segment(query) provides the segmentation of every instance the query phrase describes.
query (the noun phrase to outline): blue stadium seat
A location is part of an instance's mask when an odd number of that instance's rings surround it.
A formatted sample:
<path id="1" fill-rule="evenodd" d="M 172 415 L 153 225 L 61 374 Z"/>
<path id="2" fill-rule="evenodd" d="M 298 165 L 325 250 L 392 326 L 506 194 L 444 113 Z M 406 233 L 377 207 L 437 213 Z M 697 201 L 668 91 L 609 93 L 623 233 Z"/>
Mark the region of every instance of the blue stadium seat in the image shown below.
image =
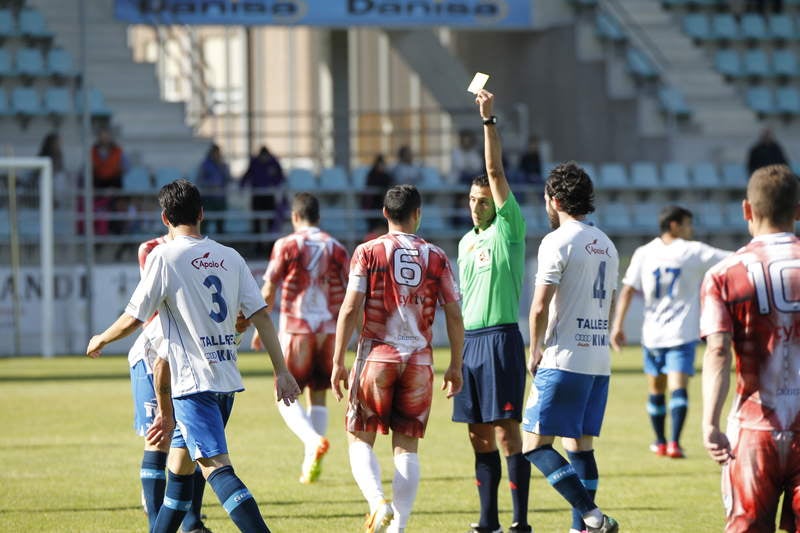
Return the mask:
<path id="1" fill-rule="evenodd" d="M 729 78 L 738 78 L 742 76 L 742 68 L 739 53 L 733 49 L 722 49 L 715 52 L 714 62 L 716 70 L 723 75 Z"/>
<path id="2" fill-rule="evenodd" d="M 6 92 L 4 88 L 0 87 L 0 116 L 7 116 L 11 114 L 11 110 L 9 107 L 8 100 Z"/>
<path id="3" fill-rule="evenodd" d="M 741 39 L 738 23 L 732 14 L 728 13 L 714 14 L 711 19 L 711 34 L 715 40 L 724 42 L 731 41 L 737 41 Z"/>
<path id="4" fill-rule="evenodd" d="M 69 89 L 64 87 L 50 87 L 46 89 L 44 97 L 44 109 L 47 114 L 58 116 L 65 116 L 73 113 L 72 98 Z"/>
<path id="5" fill-rule="evenodd" d="M 744 72 L 745 75 L 752 78 L 765 78 L 771 76 L 771 70 L 768 57 L 764 50 L 756 48 L 756 49 L 747 50 L 744 54 L 743 62 Z"/>
<path id="6" fill-rule="evenodd" d="M 691 115 L 692 111 L 686 102 L 682 92 L 673 87 L 660 87 L 658 91 L 658 97 L 661 108 L 665 113 L 673 115 L 679 118 L 687 118 Z"/>
<path id="7" fill-rule="evenodd" d="M 797 57 L 794 52 L 788 49 L 780 49 L 773 52 L 772 58 L 774 75 L 779 77 L 788 78 L 792 78 L 797 77 L 800 72 L 798 66 Z"/>
<path id="8" fill-rule="evenodd" d="M 421 225 L 422 232 L 430 237 L 438 236 L 440 232 L 449 228 L 449 226 L 443 209 L 439 205 L 431 204 L 423 207 L 423 215 Z"/>
<path id="9" fill-rule="evenodd" d="M 776 90 L 776 107 L 778 112 L 785 115 L 800 115 L 800 93 L 796 87 L 781 87 Z"/>
<path id="10" fill-rule="evenodd" d="M 144 192 L 144 193 L 153 191 L 153 187 L 151 183 L 151 177 L 149 171 L 144 166 L 135 166 L 128 170 L 123 177 L 123 189 L 128 192 L 133 192 L 137 193 Z"/>
<path id="11" fill-rule="evenodd" d="M 8 210 L 4 208 L 0 208 L 0 238 L 6 239 L 10 236 L 9 214 Z"/>
<path id="12" fill-rule="evenodd" d="M 366 179 L 368 174 L 370 170 L 370 166 L 366 165 L 359 165 L 352 170 L 351 175 L 351 181 L 355 189 L 360 189 L 366 186 Z"/>
<path id="13" fill-rule="evenodd" d="M 651 232 L 655 232 L 658 225 L 658 215 L 662 205 L 651 202 L 641 202 L 633 205 L 631 218 L 633 226 Z"/>
<path id="14" fill-rule="evenodd" d="M 626 52 L 627 68 L 631 74 L 638 78 L 646 80 L 653 80 L 658 78 L 658 73 L 655 67 L 649 59 L 639 50 L 630 46 Z"/>
<path id="15" fill-rule="evenodd" d="M 41 216 L 38 209 L 26 208 L 20 208 L 17 213 L 17 225 L 20 237 L 24 238 L 29 237 L 37 238 L 40 236 L 41 222 Z"/>
<path id="16" fill-rule="evenodd" d="M 588 162 L 577 162 L 578 166 L 582 168 L 587 175 L 596 183 L 598 179 L 598 175 L 594 165 Z M 546 175 L 544 176 L 548 176 L 552 168 L 548 168 L 550 169 L 546 169 Z"/>
<path id="17" fill-rule="evenodd" d="M 20 33 L 27 38 L 37 40 L 48 41 L 53 38 L 53 33 L 48 30 L 43 16 L 37 11 L 33 9 L 22 9 L 18 15 L 18 20 Z"/>
<path id="18" fill-rule="evenodd" d="M 722 180 L 724 185 L 733 188 L 741 189 L 746 188 L 748 180 L 747 171 L 743 165 L 739 163 L 727 163 L 722 166 Z"/>
<path id="19" fill-rule="evenodd" d="M 725 220 L 728 226 L 732 226 L 744 230 L 747 226 L 746 222 L 743 217 L 742 205 L 742 201 L 729 201 L 722 207 Z"/>
<path id="20" fill-rule="evenodd" d="M 65 50 L 61 48 L 52 48 L 47 55 L 47 71 L 53 76 L 66 78 L 75 75 L 75 71 L 71 55 Z"/>
<path id="21" fill-rule="evenodd" d="M 17 50 L 16 57 L 16 70 L 19 75 L 31 77 L 43 76 L 47 74 L 44 59 L 40 50 L 33 48 L 22 48 Z"/>
<path id="22" fill-rule="evenodd" d="M 683 21 L 683 29 L 686 34 L 693 39 L 699 41 L 704 41 L 709 39 L 711 34 L 710 24 L 708 18 L 705 14 L 695 13 L 684 16 Z"/>
<path id="23" fill-rule="evenodd" d="M 692 179 L 693 185 L 700 188 L 715 189 L 719 187 L 721 183 L 721 179 L 714 164 L 710 162 L 702 162 L 692 165 Z"/>
<path id="24" fill-rule="evenodd" d="M 532 205 L 526 204 L 521 206 L 521 212 L 528 228 L 533 231 L 546 232 L 550 230 L 549 223 L 547 218 L 545 209 L 539 205 Z"/>
<path id="25" fill-rule="evenodd" d="M 11 98 L 11 107 L 14 114 L 25 117 L 39 116 L 43 113 L 38 94 L 35 89 L 24 87 L 18 87 L 13 90 Z"/>
<path id="26" fill-rule="evenodd" d="M 602 188 L 607 189 L 623 189 L 629 187 L 629 180 L 624 165 L 612 163 L 601 164 L 599 178 L 599 183 Z"/>
<path id="27" fill-rule="evenodd" d="M 689 171 L 685 164 L 676 162 L 665 163 L 662 170 L 662 187 L 672 189 L 678 189 L 685 190 L 690 187 Z"/>
<path id="28" fill-rule="evenodd" d="M 795 32 L 795 25 L 790 16 L 783 14 L 778 15 L 772 15 L 768 21 L 769 34 L 772 39 L 778 41 L 790 41 L 798 38 Z"/>
<path id="29" fill-rule="evenodd" d="M 774 114 L 776 110 L 772 92 L 768 87 L 759 86 L 749 88 L 746 93 L 746 100 L 747 104 L 752 110 L 761 115 L 769 115 Z"/>
<path id="30" fill-rule="evenodd" d="M 602 207 L 600 221 L 600 228 L 606 231 L 620 230 L 627 232 L 632 228 L 633 223 L 628 204 L 619 202 L 609 202 Z"/>
<path id="31" fill-rule="evenodd" d="M 741 32 L 744 39 L 751 41 L 765 41 L 769 39 L 766 23 L 764 17 L 759 14 L 751 13 L 743 14 L 741 21 Z"/>
<path id="32" fill-rule="evenodd" d="M 718 203 L 714 202 L 706 202 L 692 210 L 694 219 L 696 220 L 695 225 L 701 229 L 709 230 L 713 232 L 721 229 L 726 226 L 726 221 L 722 206 Z"/>
<path id="33" fill-rule="evenodd" d="M 640 189 L 655 189 L 660 186 L 657 167 L 653 162 L 636 162 L 631 165 L 631 182 L 634 187 Z"/>
<path id="34" fill-rule="evenodd" d="M 5 39 L 16 35 L 14 20 L 12 11 L 9 9 L 0 9 L 0 41 Z"/>
<path id="35" fill-rule="evenodd" d="M 350 230 L 351 224 L 350 215 L 352 214 L 349 210 L 338 208 L 322 207 L 320 215 L 320 226 L 326 231 L 335 236 L 340 236 Z"/>
<path id="36" fill-rule="evenodd" d="M 340 167 L 339 166 L 324 168 L 321 172 L 319 178 L 319 187 L 324 190 L 347 191 L 351 189 L 351 186 L 346 171 Z"/>
<path id="37" fill-rule="evenodd" d="M 92 117 L 101 118 L 108 118 L 113 114 L 107 106 L 103 94 L 98 89 L 92 88 L 88 92 L 89 106 L 89 110 Z M 76 91 L 76 110 L 81 113 L 83 109 L 83 91 Z"/>
<path id="38" fill-rule="evenodd" d="M 227 210 L 224 215 L 224 234 L 247 234 L 251 233 L 252 229 L 251 219 L 247 214 L 240 211 L 235 211 Z"/>
<path id="39" fill-rule="evenodd" d="M 301 168 L 293 168 L 288 172 L 287 180 L 289 189 L 293 191 L 313 191 L 318 187 L 315 175 L 310 170 Z"/>
<path id="40" fill-rule="evenodd" d="M 627 38 L 624 32 L 616 20 L 609 15 L 601 11 L 597 12 L 595 24 L 596 30 L 596 34 L 600 39 L 607 40 L 618 43 L 624 42 Z"/>
<path id="41" fill-rule="evenodd" d="M 164 186 L 172 182 L 185 176 L 185 175 L 181 170 L 174 167 L 160 167 L 155 169 L 154 174 L 154 184 L 156 189 L 160 189 Z M 123 182 L 123 187 L 125 186 Z"/>
<path id="42" fill-rule="evenodd" d="M 15 71 L 12 65 L 11 58 L 7 50 L 3 48 L 0 48 L 0 78 L 11 76 L 15 74 Z"/>

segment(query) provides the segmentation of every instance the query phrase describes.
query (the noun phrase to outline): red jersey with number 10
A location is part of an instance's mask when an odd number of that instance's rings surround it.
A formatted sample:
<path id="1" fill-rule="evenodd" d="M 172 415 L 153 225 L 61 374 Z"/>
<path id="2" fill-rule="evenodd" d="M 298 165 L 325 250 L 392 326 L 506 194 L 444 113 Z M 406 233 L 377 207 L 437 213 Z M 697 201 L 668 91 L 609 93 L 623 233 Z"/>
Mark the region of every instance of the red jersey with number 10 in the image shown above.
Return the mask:
<path id="1" fill-rule="evenodd" d="M 731 418 L 742 428 L 760 430 L 783 430 L 800 431 L 800 239 L 789 232 L 756 237 L 750 243 L 709 270 L 704 279 L 701 295 L 702 312 L 701 321 L 701 335 L 705 337 L 717 333 L 731 333 L 736 357 L 736 400 L 732 408 Z"/>
<path id="2" fill-rule="evenodd" d="M 403 362 L 428 365 L 432 364 L 431 329 L 437 305 L 460 301 L 460 295 L 448 258 L 443 250 L 415 235 L 396 232 L 391 232 L 357 247 L 352 260 L 349 289 L 365 293 L 364 323 L 362 333 L 362 340 L 372 340 L 369 353 L 359 353 L 359 358 L 387 362 Z"/>

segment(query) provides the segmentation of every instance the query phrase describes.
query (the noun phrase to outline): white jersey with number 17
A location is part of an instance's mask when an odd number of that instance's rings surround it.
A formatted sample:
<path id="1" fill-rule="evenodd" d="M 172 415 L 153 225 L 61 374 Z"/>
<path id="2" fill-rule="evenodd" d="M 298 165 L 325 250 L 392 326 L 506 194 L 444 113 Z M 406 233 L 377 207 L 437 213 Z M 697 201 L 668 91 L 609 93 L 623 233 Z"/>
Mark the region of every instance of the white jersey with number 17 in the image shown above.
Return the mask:
<path id="1" fill-rule="evenodd" d="M 569 221 L 543 238 L 538 253 L 538 266 L 535 285 L 558 285 L 550 305 L 548 326 L 545 338 L 545 350 L 539 367 L 557 369 L 584 374 L 610 375 L 609 328 L 609 307 L 616 289 L 619 263 L 617 250 L 611 240 L 598 228 L 576 221 Z"/>
<path id="2" fill-rule="evenodd" d="M 126 313 L 144 322 L 157 310 L 167 348 L 159 350 L 159 356 L 169 361 L 172 379 L 172 395 L 177 398 L 204 391 L 217 392 L 236 392 L 244 389 L 237 365 L 237 352 L 235 329 L 236 317 L 240 309 L 247 318 L 265 306 L 258 286 L 248 266 L 237 252 L 210 239 L 181 236 L 154 249 L 147 258 L 143 276 L 126 308 Z"/>

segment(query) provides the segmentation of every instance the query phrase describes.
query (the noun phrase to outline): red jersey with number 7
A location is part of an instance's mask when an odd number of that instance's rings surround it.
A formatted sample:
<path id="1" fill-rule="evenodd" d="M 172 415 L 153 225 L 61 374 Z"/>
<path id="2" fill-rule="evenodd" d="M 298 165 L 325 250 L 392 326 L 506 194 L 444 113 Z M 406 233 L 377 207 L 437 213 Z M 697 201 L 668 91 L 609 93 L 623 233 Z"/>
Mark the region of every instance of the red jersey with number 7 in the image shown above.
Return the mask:
<path id="1" fill-rule="evenodd" d="M 701 292 L 701 335 L 705 337 L 717 333 L 731 333 L 736 359 L 736 399 L 732 407 L 731 417 L 741 428 L 760 430 L 783 430 L 800 431 L 800 239 L 790 233 L 779 233 L 756 237 L 750 243 L 709 270 L 705 277 Z"/>
<path id="2" fill-rule="evenodd" d="M 357 247 L 352 260 L 348 289 L 365 293 L 364 322 L 361 340 L 371 340 L 369 353 L 358 353 L 359 358 L 385 362 L 403 362 L 413 364 L 432 365 L 431 330 L 437 305 L 460 301 L 460 295 L 448 257 L 442 249 L 413 234 L 391 232 Z"/>

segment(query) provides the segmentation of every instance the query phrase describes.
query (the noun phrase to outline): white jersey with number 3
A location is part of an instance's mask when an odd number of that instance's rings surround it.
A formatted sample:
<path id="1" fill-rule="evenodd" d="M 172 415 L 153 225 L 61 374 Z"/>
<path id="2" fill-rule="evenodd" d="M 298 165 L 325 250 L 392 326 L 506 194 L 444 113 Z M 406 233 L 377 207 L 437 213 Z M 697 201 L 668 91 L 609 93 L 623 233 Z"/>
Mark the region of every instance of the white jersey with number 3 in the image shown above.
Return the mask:
<path id="1" fill-rule="evenodd" d="M 258 286 L 248 266 L 237 252 L 210 239 L 181 236 L 154 249 L 148 256 L 143 276 L 126 308 L 126 313 L 145 322 L 157 309 L 167 349 L 159 350 L 159 356 L 168 360 L 171 372 L 172 395 L 176 398 L 204 391 L 219 392 L 231 392 L 244 390 L 237 364 L 237 351 L 235 329 L 236 317 L 240 309 L 247 318 L 265 306 Z"/>
<path id="2" fill-rule="evenodd" d="M 569 221 L 543 238 L 538 253 L 538 266 L 535 285 L 558 285 L 550 305 L 548 326 L 545 338 L 545 350 L 538 368 L 550 368 L 591 375 L 610 375 L 609 328 L 609 310 L 617 283 L 619 262 L 617 250 L 607 235 L 597 228 L 578 221 Z"/>

